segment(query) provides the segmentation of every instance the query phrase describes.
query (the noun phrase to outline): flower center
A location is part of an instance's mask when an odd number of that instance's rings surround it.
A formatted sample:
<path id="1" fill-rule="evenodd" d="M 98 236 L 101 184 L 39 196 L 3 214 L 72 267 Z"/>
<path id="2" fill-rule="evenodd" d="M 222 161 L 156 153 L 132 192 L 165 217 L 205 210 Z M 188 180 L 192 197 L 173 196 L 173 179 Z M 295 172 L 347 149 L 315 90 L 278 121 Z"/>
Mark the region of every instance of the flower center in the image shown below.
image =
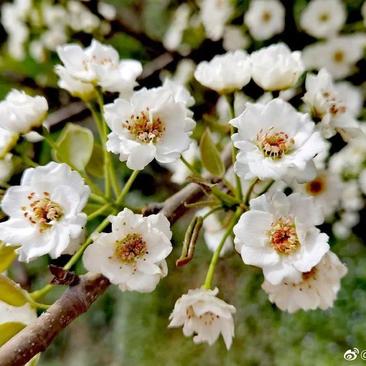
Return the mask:
<path id="1" fill-rule="evenodd" d="M 329 13 L 323 12 L 325 13 L 321 13 L 319 16 L 319 20 L 322 22 L 327 22 L 330 18 L 330 17 Z"/>
<path id="2" fill-rule="evenodd" d="M 131 115 L 129 120 L 126 120 L 123 125 L 135 139 L 143 143 L 156 143 L 160 140 L 163 135 L 165 131 L 165 127 L 162 121 L 158 116 L 150 117 L 149 109 L 147 107 L 146 111 L 143 111 L 136 115 Z"/>
<path id="3" fill-rule="evenodd" d="M 275 132 L 273 127 L 266 131 L 260 130 L 257 136 L 257 145 L 262 152 L 263 152 L 264 156 L 269 157 L 275 160 L 283 158 L 282 156 L 290 152 L 294 144 L 294 139 L 289 137 L 285 132 Z"/>
<path id="4" fill-rule="evenodd" d="M 307 192 L 311 195 L 315 196 L 322 193 L 326 188 L 326 183 L 323 177 L 317 177 L 317 178 L 310 182 L 306 183 L 305 188 Z"/>
<path id="5" fill-rule="evenodd" d="M 198 318 L 201 321 L 207 326 L 209 326 L 213 324 L 218 318 L 219 320 L 219 315 L 217 315 L 211 312 L 210 311 L 206 312 L 198 317 L 197 316 L 194 312 L 193 307 L 191 306 L 186 309 L 186 315 L 188 319 L 192 319 L 190 318 L 194 317 Z"/>
<path id="6" fill-rule="evenodd" d="M 141 235 L 137 233 L 128 234 L 121 240 L 116 241 L 114 254 L 117 259 L 121 262 L 125 264 L 130 264 L 135 263 L 137 259 L 143 257 L 147 252 L 147 248 L 146 243 Z"/>
<path id="7" fill-rule="evenodd" d="M 344 54 L 343 50 L 338 50 L 333 53 L 333 58 L 336 63 L 341 63 L 343 62 L 345 58 L 345 54 Z"/>
<path id="8" fill-rule="evenodd" d="M 288 218 L 281 217 L 274 223 L 269 231 L 269 237 L 270 245 L 280 254 L 289 255 L 298 250 L 300 246 L 300 242 L 298 238 L 295 225 L 292 219 Z"/>
<path id="9" fill-rule="evenodd" d="M 262 17 L 261 17 L 263 22 L 266 23 L 267 23 L 271 20 L 272 16 L 272 15 L 269 11 L 265 11 L 262 13 Z"/>
<path id="10" fill-rule="evenodd" d="M 51 200 L 49 196 L 49 192 L 43 192 L 43 197 L 37 197 L 35 192 L 31 192 L 27 197 L 30 202 L 29 207 L 22 207 L 22 211 L 24 211 L 24 217 L 28 219 L 32 224 L 36 224 L 39 226 L 40 232 L 42 232 L 48 229 L 58 221 L 62 218 L 64 213 L 62 207 L 57 203 Z"/>

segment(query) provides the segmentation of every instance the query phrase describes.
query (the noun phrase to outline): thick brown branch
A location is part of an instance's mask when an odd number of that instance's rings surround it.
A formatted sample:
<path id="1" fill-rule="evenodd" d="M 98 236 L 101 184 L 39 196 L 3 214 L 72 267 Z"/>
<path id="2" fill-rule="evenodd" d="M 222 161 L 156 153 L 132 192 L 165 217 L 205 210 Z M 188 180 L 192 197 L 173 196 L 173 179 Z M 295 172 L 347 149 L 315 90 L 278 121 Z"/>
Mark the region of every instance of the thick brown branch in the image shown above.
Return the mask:
<path id="1" fill-rule="evenodd" d="M 25 329 L 12 338 L 0 348 L 0 366 L 22 366 L 36 355 L 41 352 L 45 351 L 57 334 L 81 314 L 87 311 L 93 302 L 105 291 L 110 282 L 104 276 L 87 274 L 81 277 L 80 283 L 76 286 L 68 288 L 62 296 L 45 312 L 33 323 L 25 328 Z"/>
<path id="2" fill-rule="evenodd" d="M 88 310 L 97 297 L 101 296 L 109 285 L 108 279 L 101 275 L 94 275 L 88 274 L 80 277 L 81 281 L 78 285 L 68 288 L 60 298 L 45 312 L 33 323 L 25 328 L 0 348 L 0 366 L 20 366 L 26 363 L 39 353 L 45 351 L 55 337 L 75 319 L 80 315 Z M 159 208 L 167 217 L 172 224 L 177 221 L 180 217 L 190 209 L 186 204 L 199 201 L 204 196 L 204 192 L 201 186 L 195 183 L 191 183 L 166 200 Z M 226 166 L 230 166 L 231 160 L 229 145 L 222 155 Z"/>

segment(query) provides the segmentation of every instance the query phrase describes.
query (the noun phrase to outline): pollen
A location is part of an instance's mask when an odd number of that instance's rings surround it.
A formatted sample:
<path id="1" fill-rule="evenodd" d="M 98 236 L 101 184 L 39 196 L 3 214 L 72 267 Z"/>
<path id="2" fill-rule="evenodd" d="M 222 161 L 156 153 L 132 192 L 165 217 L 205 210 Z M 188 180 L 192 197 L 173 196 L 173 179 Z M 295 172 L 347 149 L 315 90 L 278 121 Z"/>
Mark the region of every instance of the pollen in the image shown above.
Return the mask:
<path id="1" fill-rule="evenodd" d="M 268 11 L 264 11 L 262 14 L 261 18 L 263 22 L 264 23 L 268 23 L 272 18 L 272 13 Z"/>
<path id="2" fill-rule="evenodd" d="M 157 143 L 163 136 L 165 131 L 165 127 L 163 121 L 157 116 L 152 116 L 147 108 L 146 111 L 143 111 L 136 115 L 131 115 L 129 120 L 127 120 L 123 123 L 123 127 L 126 128 L 133 137 L 140 142 L 145 143 Z"/>
<path id="3" fill-rule="evenodd" d="M 190 319 L 194 318 L 198 319 L 202 322 L 203 322 L 205 326 L 211 326 L 218 318 L 219 320 L 219 316 L 209 311 L 208 311 L 204 313 L 199 316 L 196 315 L 194 311 L 192 306 L 191 306 L 186 309 L 186 315 L 188 319 Z"/>
<path id="4" fill-rule="evenodd" d="M 289 137 L 285 132 L 276 132 L 273 127 L 268 130 L 263 132 L 262 128 L 257 135 L 257 145 L 263 153 L 265 157 L 268 157 L 274 160 L 279 160 L 285 155 L 289 153 L 292 149 L 294 144 L 294 139 Z"/>
<path id="5" fill-rule="evenodd" d="M 345 60 L 345 55 L 343 50 L 337 50 L 335 53 L 334 51 L 333 58 L 336 63 L 343 63 Z"/>
<path id="6" fill-rule="evenodd" d="M 270 245 L 280 254 L 289 255 L 293 253 L 298 250 L 300 246 L 300 242 L 297 235 L 295 224 L 291 218 L 287 218 L 281 217 L 274 223 L 268 233 Z"/>
<path id="7" fill-rule="evenodd" d="M 25 218 L 29 220 L 33 224 L 39 226 L 39 231 L 42 232 L 50 228 L 58 221 L 63 217 L 64 213 L 62 207 L 58 203 L 51 200 L 49 192 L 43 192 L 42 196 L 38 196 L 35 192 L 31 192 L 27 197 L 30 202 L 29 206 L 22 207 L 23 214 Z"/>
<path id="8" fill-rule="evenodd" d="M 131 264 L 135 263 L 137 259 L 143 257 L 147 252 L 147 247 L 146 243 L 141 235 L 137 233 L 131 233 L 126 235 L 123 239 L 116 241 L 114 255 L 121 263 L 126 264 Z"/>

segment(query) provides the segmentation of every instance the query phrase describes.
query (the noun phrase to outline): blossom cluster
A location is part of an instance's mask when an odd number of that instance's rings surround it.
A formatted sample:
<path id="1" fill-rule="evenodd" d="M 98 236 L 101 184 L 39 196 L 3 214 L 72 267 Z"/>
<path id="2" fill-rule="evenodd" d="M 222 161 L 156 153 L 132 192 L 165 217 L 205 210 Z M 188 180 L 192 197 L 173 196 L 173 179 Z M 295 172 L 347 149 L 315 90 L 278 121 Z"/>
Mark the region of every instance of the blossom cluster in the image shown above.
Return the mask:
<path id="1" fill-rule="evenodd" d="M 213 285 L 216 263 L 232 251 L 241 263 L 259 268 L 263 274 L 262 289 L 279 309 L 291 313 L 302 310 L 327 309 L 334 305 L 348 268 L 331 248 L 332 239 L 347 239 L 360 219 L 366 194 L 366 130 L 363 124 L 365 99 L 360 86 L 343 79 L 356 73 L 366 45 L 366 37 L 359 32 L 343 33 L 347 18 L 346 6 L 339 0 L 310 0 L 296 19 L 300 30 L 317 42 L 295 50 L 277 38 L 285 31 L 286 10 L 279 0 L 252 0 L 244 11 L 235 11 L 234 3 L 228 0 L 200 0 L 197 14 L 188 2 L 179 5 L 162 41 L 165 49 L 182 58 L 175 70 L 161 72 L 161 82 L 152 85 L 144 81 L 150 65 L 134 59 L 124 58 L 109 44 L 93 38 L 87 46 L 75 40 L 68 42 L 68 31 L 93 33 L 114 16 L 113 9 L 99 2 L 99 17 L 78 1 L 56 4 L 40 1 L 35 9 L 31 0 L 3 4 L 2 23 L 9 34 L 8 45 L 12 57 L 23 58 L 28 37 L 32 56 L 42 62 L 44 50 L 54 51 L 59 60 L 54 69 L 58 88 L 83 104 L 90 113 L 84 123 L 50 124 L 46 97 L 13 88 L 0 103 L 0 177 L 2 218 L 0 222 L 0 265 L 4 249 L 25 264 L 47 254 L 53 260 L 67 258 L 63 271 L 67 272 L 80 260 L 87 272 L 103 275 L 122 291 L 152 292 L 168 274 L 174 244 L 178 246 L 182 240 L 173 237 L 171 225 L 185 211 L 196 208 L 186 229 L 177 268 L 192 260 L 200 234 L 213 255 L 203 284 L 190 289 L 177 300 L 169 318 L 169 328 L 183 327 L 183 334 L 195 342 L 213 344 L 221 335 L 228 350 L 232 346 L 236 308 L 219 297 L 219 286 Z M 142 169 L 158 181 L 162 171 L 171 179 L 167 184 L 179 202 L 159 203 L 151 209 L 148 201 L 128 193 Z M 20 323 L 14 333 L 34 319 L 38 299 L 53 288 L 48 286 L 31 294 L 21 292 L 25 300 L 19 304 L 7 304 L 0 293 L 0 323 Z M 207 60 L 192 60 L 187 57 L 191 46 L 184 41 L 184 34 L 190 27 L 203 29 L 210 42 L 221 42 L 225 51 Z M 12 292 L 20 290 L 7 276 L 0 275 Z M 31 29 L 41 27 L 40 40 L 30 37 Z M 183 195 L 193 187 L 194 198 Z M 238 25 L 238 13 L 245 28 Z"/>

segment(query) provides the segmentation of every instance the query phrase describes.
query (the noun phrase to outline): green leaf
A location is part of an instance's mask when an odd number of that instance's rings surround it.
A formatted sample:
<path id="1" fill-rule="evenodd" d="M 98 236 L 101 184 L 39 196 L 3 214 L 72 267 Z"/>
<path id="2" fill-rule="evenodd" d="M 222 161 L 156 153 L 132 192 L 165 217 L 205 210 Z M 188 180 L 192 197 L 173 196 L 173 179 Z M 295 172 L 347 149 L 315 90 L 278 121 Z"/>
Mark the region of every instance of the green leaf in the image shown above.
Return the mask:
<path id="1" fill-rule="evenodd" d="M 0 242 L 0 273 L 5 271 L 12 263 L 16 257 L 15 250 L 15 248 L 11 247 L 6 247 L 4 243 Z"/>
<path id="2" fill-rule="evenodd" d="M 21 287 L 4 275 L 0 274 L 0 300 L 10 305 L 15 306 L 22 306 L 29 301 L 28 300 L 27 294 Z"/>
<path id="3" fill-rule="evenodd" d="M 218 187 L 212 187 L 211 190 L 214 196 L 218 198 L 223 204 L 229 207 L 235 206 L 236 205 L 240 203 L 241 202 L 232 196 L 226 193 L 221 191 Z"/>
<path id="4" fill-rule="evenodd" d="M 22 323 L 16 322 L 7 322 L 9 323 L 4 323 L 0 324 L 0 347 L 4 344 L 16 334 L 23 329 L 26 325 Z"/>
<path id="5" fill-rule="evenodd" d="M 86 172 L 95 177 L 100 178 L 104 176 L 104 158 L 103 151 L 102 147 L 98 144 L 94 144 L 94 145 L 91 157 L 86 167 Z"/>
<path id="6" fill-rule="evenodd" d="M 70 163 L 74 166 L 79 170 L 84 170 L 90 159 L 92 155 L 94 142 L 94 138 L 92 133 L 89 129 L 76 125 L 72 123 L 68 123 L 58 139 L 57 144 L 59 148 L 56 154 L 56 158 L 61 161 L 66 163 Z"/>
<path id="7" fill-rule="evenodd" d="M 220 154 L 213 141 L 209 130 L 207 128 L 201 137 L 200 146 L 200 150 L 202 162 L 203 166 L 213 175 L 219 177 L 223 176 L 225 172 L 225 167 L 221 159 Z"/>

